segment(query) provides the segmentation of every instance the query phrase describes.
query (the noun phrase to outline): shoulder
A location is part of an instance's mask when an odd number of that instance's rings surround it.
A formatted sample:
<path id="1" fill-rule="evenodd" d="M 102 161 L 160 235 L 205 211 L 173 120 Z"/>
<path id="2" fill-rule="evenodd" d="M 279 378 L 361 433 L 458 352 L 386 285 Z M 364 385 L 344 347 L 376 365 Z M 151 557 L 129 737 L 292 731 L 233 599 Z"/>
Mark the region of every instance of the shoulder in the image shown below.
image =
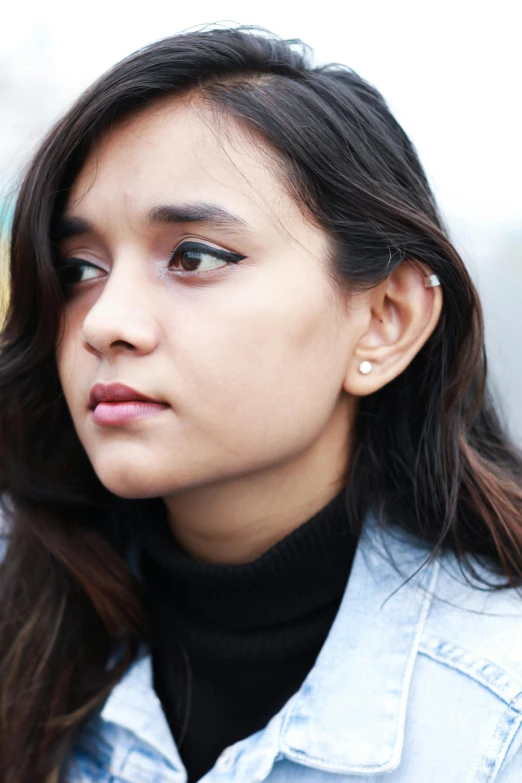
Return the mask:
<path id="1" fill-rule="evenodd" d="M 422 779 L 426 781 L 457 780 L 469 783 L 492 781 L 511 783 L 522 779 L 522 589 L 499 589 L 504 580 L 488 564 L 472 559 L 475 576 L 467 571 L 452 553 L 439 553 L 429 565 L 430 548 L 423 542 L 395 528 L 384 534 L 386 551 L 390 552 L 404 579 L 395 594 L 400 610 L 393 615 L 405 644 L 413 628 L 408 616 L 408 596 L 416 595 L 419 607 L 414 628 L 415 640 L 407 652 L 411 676 L 404 703 L 403 757 L 397 773 L 397 781 Z M 381 581 L 388 570 L 380 558 L 372 565 Z M 496 588 L 492 590 L 480 577 Z M 394 663 L 396 669 L 401 662 L 398 658 Z M 430 578 L 420 578 L 424 572 Z M 401 675 L 406 679 L 406 667 Z"/>
<path id="2" fill-rule="evenodd" d="M 468 666 L 471 662 L 488 661 L 504 671 L 507 679 L 513 683 L 513 687 L 522 689 L 522 589 L 498 589 L 503 579 L 497 576 L 484 565 L 474 562 L 475 573 L 493 584 L 496 589 L 490 589 L 477 578 L 472 578 L 461 568 L 454 555 L 446 554 L 439 558 L 439 574 L 432 598 L 421 649 L 434 658 L 464 669 L 472 676 Z M 459 655 L 458 650 L 469 653 Z"/>
<path id="3" fill-rule="evenodd" d="M 456 764 L 463 763 L 462 779 L 468 781 L 466 770 L 474 770 L 469 780 L 504 781 L 504 771 L 517 767 L 519 778 L 522 771 L 521 747 L 522 743 L 522 597 L 520 589 L 489 589 L 477 579 L 467 579 L 454 556 L 447 554 L 439 558 L 439 574 L 419 643 L 416 671 L 412 684 L 413 713 L 422 723 L 422 736 L 429 728 L 431 744 L 441 752 L 444 745 Z M 476 570 L 493 583 L 501 579 L 477 563 Z"/>
<path id="4" fill-rule="evenodd" d="M 391 555 L 394 563 L 404 578 L 404 585 L 409 582 L 426 592 L 426 612 L 420 635 L 420 651 L 436 660 L 465 669 L 468 659 L 489 661 L 505 671 L 508 679 L 522 691 L 522 588 L 501 588 L 505 580 L 486 559 L 480 560 L 471 555 L 472 573 L 451 551 L 437 554 L 429 585 L 420 577 L 428 565 L 431 547 L 411 535 L 394 527 L 391 534 L 385 530 L 386 555 Z M 470 654 L 459 659 L 458 649 Z"/>

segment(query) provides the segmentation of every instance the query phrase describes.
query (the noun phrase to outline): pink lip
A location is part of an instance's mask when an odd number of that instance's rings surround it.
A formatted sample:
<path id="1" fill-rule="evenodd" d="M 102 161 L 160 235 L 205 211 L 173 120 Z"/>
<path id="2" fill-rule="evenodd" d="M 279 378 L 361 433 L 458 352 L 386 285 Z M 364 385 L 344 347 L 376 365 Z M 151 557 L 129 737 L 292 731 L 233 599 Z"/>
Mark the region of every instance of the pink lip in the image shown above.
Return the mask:
<path id="1" fill-rule="evenodd" d="M 142 418 L 159 414 L 169 406 L 165 403 L 153 399 L 121 383 L 114 383 L 106 385 L 97 382 L 91 389 L 89 397 L 89 407 L 92 412 L 92 416 L 95 423 L 106 426 L 117 426 L 136 418 Z"/>
<path id="2" fill-rule="evenodd" d="M 95 383 L 91 389 L 89 397 L 89 404 L 92 409 L 99 403 L 104 402 L 139 401 L 160 402 L 149 397 L 121 383 L 112 383 L 106 385 L 102 383 Z"/>
<path id="3" fill-rule="evenodd" d="M 118 426 L 134 419 L 148 417 L 157 415 L 170 406 L 161 403 L 147 402 L 132 400 L 134 401 L 112 402 L 100 402 L 92 412 L 93 421 L 97 424 L 105 426 Z"/>

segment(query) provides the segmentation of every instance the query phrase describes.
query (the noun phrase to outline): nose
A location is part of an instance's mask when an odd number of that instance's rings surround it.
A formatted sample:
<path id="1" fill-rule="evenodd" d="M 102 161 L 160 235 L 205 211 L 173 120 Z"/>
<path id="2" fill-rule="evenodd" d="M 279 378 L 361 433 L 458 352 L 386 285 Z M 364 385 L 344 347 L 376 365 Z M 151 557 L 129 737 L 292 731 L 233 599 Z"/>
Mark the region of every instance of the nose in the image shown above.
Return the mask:
<path id="1" fill-rule="evenodd" d="M 117 273 L 113 269 L 98 298 L 88 312 L 83 322 L 83 337 L 87 348 L 108 357 L 123 352 L 128 352 L 137 355 L 145 355 L 154 351 L 158 343 L 159 329 L 154 314 L 154 302 L 143 276 L 132 276 L 129 272 L 125 273 L 121 271 Z"/>

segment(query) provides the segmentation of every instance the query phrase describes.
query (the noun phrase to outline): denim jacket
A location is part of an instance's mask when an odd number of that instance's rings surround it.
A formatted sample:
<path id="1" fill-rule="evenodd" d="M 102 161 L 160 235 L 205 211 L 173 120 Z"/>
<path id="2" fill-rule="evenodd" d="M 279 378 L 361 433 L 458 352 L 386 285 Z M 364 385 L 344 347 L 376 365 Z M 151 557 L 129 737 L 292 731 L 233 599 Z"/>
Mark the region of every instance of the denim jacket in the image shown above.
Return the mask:
<path id="1" fill-rule="evenodd" d="M 315 663 L 301 687 L 263 729 L 225 749 L 200 783 L 490 783 L 522 783 L 522 599 L 516 590 L 492 592 L 466 582 L 454 557 L 446 552 L 427 563 L 428 548 L 392 525 L 381 532 L 371 517 L 365 524 L 339 611 Z M 68 757 L 60 780 L 69 783 L 186 783 L 186 772 L 152 683 L 151 655 L 143 645 L 137 658 L 103 704 L 86 722 Z"/>

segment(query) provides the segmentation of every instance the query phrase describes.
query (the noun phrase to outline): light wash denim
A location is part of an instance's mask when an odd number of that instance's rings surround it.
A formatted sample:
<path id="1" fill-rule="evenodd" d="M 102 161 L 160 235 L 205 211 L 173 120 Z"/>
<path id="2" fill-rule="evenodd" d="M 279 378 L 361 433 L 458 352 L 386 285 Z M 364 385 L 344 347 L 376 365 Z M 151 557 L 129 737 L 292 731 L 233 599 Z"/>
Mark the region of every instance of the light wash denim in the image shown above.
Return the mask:
<path id="1" fill-rule="evenodd" d="M 514 590 L 491 592 L 467 585 L 453 557 L 447 554 L 425 563 L 429 551 L 396 527 L 388 526 L 382 535 L 372 518 L 367 519 L 342 602 L 320 654 L 301 687 L 263 729 L 225 749 L 200 783 L 399 783 L 522 783 L 522 597 Z M 138 658 L 114 689 L 102 707 L 90 717 L 70 753 L 62 780 L 68 783 L 184 783 L 187 775 L 152 684 L 151 656 L 144 645 Z"/>

